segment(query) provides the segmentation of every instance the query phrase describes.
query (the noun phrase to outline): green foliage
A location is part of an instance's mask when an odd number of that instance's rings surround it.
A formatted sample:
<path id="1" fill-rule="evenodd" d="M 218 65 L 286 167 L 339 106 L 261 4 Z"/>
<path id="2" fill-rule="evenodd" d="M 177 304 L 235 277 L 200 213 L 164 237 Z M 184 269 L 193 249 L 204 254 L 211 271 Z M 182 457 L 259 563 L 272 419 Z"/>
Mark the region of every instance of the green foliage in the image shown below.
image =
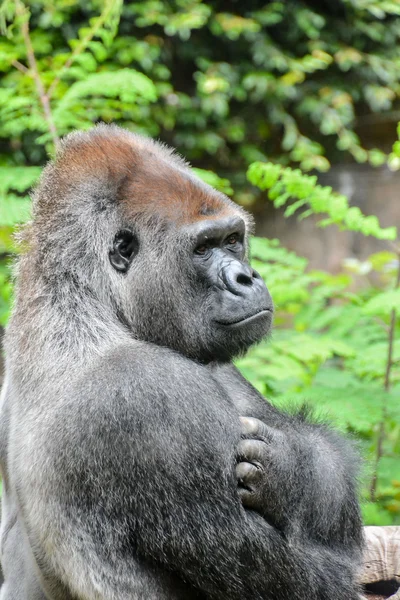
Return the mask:
<path id="1" fill-rule="evenodd" d="M 400 524 L 400 321 L 398 312 L 400 304 L 400 248 L 378 252 L 362 262 L 355 259 L 345 261 L 342 272 L 334 275 L 324 271 L 310 270 L 306 260 L 281 247 L 278 240 L 254 239 L 251 245 L 252 264 L 266 280 L 276 306 L 275 329 L 271 340 L 262 342 L 237 363 L 240 368 L 259 390 L 279 406 L 289 409 L 307 402 L 323 417 L 327 417 L 340 428 L 357 437 L 370 467 L 364 474 L 363 497 L 364 522 L 374 524 Z M 276 207 L 286 205 L 285 215 L 289 216 L 302 209 L 299 218 L 325 213 L 326 217 L 318 222 L 319 226 L 333 225 L 383 240 L 397 240 L 396 227 L 382 229 L 376 217 L 365 217 L 359 209 L 349 206 L 345 197 L 317 184 L 317 178 L 276 164 L 256 162 L 249 167 L 248 176 L 251 183 L 268 192 Z M 362 279 L 367 273 L 373 285 L 361 285 Z M 396 142 L 392 155 L 398 155 L 400 146 Z"/>
<path id="2" fill-rule="evenodd" d="M 0 325 L 4 325 L 7 321 L 9 314 L 12 292 L 12 286 L 10 281 L 9 274 L 7 267 L 4 263 L 0 263 Z"/>
<path id="3" fill-rule="evenodd" d="M 93 126 L 93 123 L 100 120 L 115 121 L 119 120 L 125 112 L 135 105 L 137 110 L 157 100 L 157 91 L 153 82 L 146 76 L 132 69 L 125 68 L 114 72 L 105 72 L 86 74 L 83 80 L 75 82 L 63 96 L 53 113 L 55 125 L 59 134 L 63 135 L 74 129 L 87 129 Z M 38 139 L 39 143 L 51 139 L 50 133 Z M 96 99 L 102 98 L 101 103 Z"/>
<path id="4" fill-rule="evenodd" d="M 4 166 L 0 168 L 0 326 L 5 325 L 8 318 L 11 300 L 12 288 L 10 277 L 10 262 L 7 257 L 16 250 L 13 236 L 14 228 L 28 219 L 30 215 L 31 203 L 29 197 L 23 194 L 35 184 L 40 174 L 41 169 L 37 167 L 9 167 Z"/>
<path id="5" fill-rule="evenodd" d="M 98 120 L 113 121 L 160 137 L 178 148 L 199 167 L 215 170 L 233 181 L 237 190 L 246 187 L 245 170 L 252 161 L 272 158 L 281 164 L 298 163 L 303 170 L 328 170 L 331 160 L 346 152 L 360 162 L 368 161 L 375 166 L 385 163 L 385 154 L 355 128 L 356 119 L 377 111 L 381 117 L 394 109 L 398 98 L 400 77 L 400 32 L 397 3 L 341 0 L 336 4 L 277 0 L 269 3 L 253 0 L 230 7 L 220 1 L 180 0 L 164 1 L 96 0 L 32 0 L 24 5 L 22 0 L 4 0 L 0 13 L 0 23 L 6 34 L 0 41 L 0 139 L 9 140 L 5 153 L 12 155 L 17 164 L 42 164 L 46 157 L 40 146 L 50 151 L 54 135 L 49 135 L 49 121 L 38 93 L 37 78 L 31 65 L 22 26 L 28 20 L 37 68 L 59 136 L 76 127 L 86 127 Z"/>
<path id="6" fill-rule="evenodd" d="M 298 169 L 285 168 L 277 164 L 256 162 L 249 167 L 247 175 L 250 182 L 263 190 L 268 190 L 269 197 L 277 208 L 288 204 L 284 214 L 287 217 L 292 215 L 301 208 L 307 207 L 301 214 L 300 218 L 318 214 L 325 213 L 328 217 L 319 221 L 318 226 L 325 227 L 334 224 L 343 229 L 360 232 L 365 235 L 370 235 L 383 240 L 395 240 L 397 236 L 397 227 L 382 229 L 376 216 L 364 216 L 358 207 L 349 207 L 347 199 L 344 195 L 332 192 L 332 187 L 317 185 L 317 177 L 305 175 Z"/>
<path id="7" fill-rule="evenodd" d="M 378 473 L 377 506 L 369 502 L 369 487 L 372 474 L 372 466 L 364 474 L 365 519 L 368 523 L 383 524 L 400 524 L 400 499 L 398 483 L 400 479 L 400 321 L 396 321 L 390 391 L 385 391 L 384 386 L 388 352 L 388 330 L 392 308 L 399 306 L 399 291 L 393 289 L 395 274 L 387 266 L 398 262 L 397 255 L 387 252 L 385 263 L 380 263 L 373 254 L 367 262 L 377 284 L 367 288 L 360 287 L 360 274 L 353 269 L 334 275 L 321 271 L 309 271 L 306 260 L 282 248 L 277 240 L 256 239 L 251 244 L 252 264 L 266 280 L 276 306 L 275 327 L 271 338 L 252 349 L 238 364 L 242 372 L 262 393 L 279 406 L 289 409 L 306 402 L 315 408 L 317 413 L 358 438 L 368 465 L 374 465 L 380 422 L 384 419 L 386 432 L 383 457 L 379 460 Z"/>
<path id="8" fill-rule="evenodd" d="M 4 0 L 0 10 L 0 26 L 5 34 L 0 40 L 0 325 L 6 324 L 11 300 L 10 260 L 16 249 L 12 238 L 16 227 L 29 217 L 30 203 L 27 194 L 60 136 L 75 128 L 86 129 L 99 121 L 116 122 L 129 129 L 158 137 L 179 149 L 196 167 L 196 172 L 203 180 L 224 192 L 248 207 L 267 192 L 276 207 L 285 206 L 285 215 L 317 216 L 319 227 L 331 225 L 388 241 L 397 239 L 396 227 L 382 228 L 375 216 L 364 216 L 358 208 L 349 206 L 346 198 L 299 171 L 328 171 L 331 162 L 345 157 L 377 167 L 388 162 L 391 169 L 400 169 L 400 140 L 386 157 L 387 139 L 382 139 L 382 148 L 374 148 L 367 129 L 355 128 L 364 119 L 386 119 L 397 108 L 400 88 L 400 11 L 398 1 L 342 0 L 332 4 L 305 0 L 234 3 L 193 0 L 146 0 L 139 2 L 116 0 Z M 363 511 L 366 523 L 400 523 L 400 436 L 398 398 L 400 389 L 399 292 L 395 282 L 400 261 L 397 245 L 362 261 L 347 260 L 337 275 L 309 269 L 306 260 L 282 248 L 277 240 L 253 239 L 251 249 L 253 263 L 267 281 L 276 304 L 275 331 L 270 341 L 261 343 L 238 363 L 246 376 L 276 404 L 287 407 L 307 401 L 358 439 L 372 469 L 365 474 Z M 371 502 L 370 483 L 377 463 L 376 502 Z M 380 423 L 384 424 L 383 454 L 377 456 Z M 391 359 L 388 363 L 389 332 L 394 336 Z M 367 273 L 372 284 L 360 285 Z"/>
<path id="9" fill-rule="evenodd" d="M 204 181 L 216 189 L 229 196 L 233 195 L 233 190 L 230 184 L 229 180 L 222 178 L 217 175 L 212 171 L 196 168 L 193 167 L 193 172 Z"/>

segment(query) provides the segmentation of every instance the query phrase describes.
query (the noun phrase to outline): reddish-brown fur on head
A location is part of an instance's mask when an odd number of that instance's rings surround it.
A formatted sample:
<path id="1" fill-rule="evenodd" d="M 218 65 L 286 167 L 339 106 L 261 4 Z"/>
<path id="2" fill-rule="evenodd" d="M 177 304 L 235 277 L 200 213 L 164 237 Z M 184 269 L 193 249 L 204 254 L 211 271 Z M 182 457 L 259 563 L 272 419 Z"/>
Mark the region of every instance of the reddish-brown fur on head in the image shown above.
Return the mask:
<path id="1" fill-rule="evenodd" d="M 102 190 L 109 201 L 118 202 L 128 218 L 133 218 L 137 215 L 155 215 L 177 223 L 197 222 L 197 220 L 212 219 L 241 211 L 230 200 L 194 176 L 186 163 L 169 148 L 152 140 L 136 135 L 114 126 L 100 125 L 88 132 L 73 133 L 63 140 L 55 162 L 48 170 L 43 182 L 46 194 L 38 193 L 36 202 L 39 213 L 49 213 L 54 211 L 57 199 L 69 198 L 68 202 L 73 202 L 74 190 L 79 190 L 81 195 L 86 184 L 98 188 L 97 197 Z M 57 189 L 50 190 L 49 179 Z"/>

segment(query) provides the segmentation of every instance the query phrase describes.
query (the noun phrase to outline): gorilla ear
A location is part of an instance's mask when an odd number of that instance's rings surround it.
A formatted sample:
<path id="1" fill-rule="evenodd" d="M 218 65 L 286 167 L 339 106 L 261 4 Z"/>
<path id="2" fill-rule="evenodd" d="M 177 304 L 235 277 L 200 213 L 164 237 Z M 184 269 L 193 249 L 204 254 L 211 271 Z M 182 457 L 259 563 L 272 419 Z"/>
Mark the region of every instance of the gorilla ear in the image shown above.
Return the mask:
<path id="1" fill-rule="evenodd" d="M 109 259 L 112 266 L 119 272 L 127 272 L 134 257 L 137 254 L 139 246 L 137 238 L 131 230 L 121 230 L 115 237 L 113 244 L 113 248 L 109 253 Z"/>

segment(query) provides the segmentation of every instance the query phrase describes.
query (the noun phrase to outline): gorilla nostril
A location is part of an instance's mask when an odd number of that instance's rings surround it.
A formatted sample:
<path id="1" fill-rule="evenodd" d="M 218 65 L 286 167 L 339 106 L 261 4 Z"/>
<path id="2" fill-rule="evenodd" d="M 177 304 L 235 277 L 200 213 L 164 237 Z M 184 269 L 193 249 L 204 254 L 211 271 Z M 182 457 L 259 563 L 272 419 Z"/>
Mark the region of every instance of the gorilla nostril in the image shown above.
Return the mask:
<path id="1" fill-rule="evenodd" d="M 249 286 L 252 285 L 252 278 L 248 275 L 244 273 L 239 273 L 236 278 L 237 283 L 241 285 Z"/>

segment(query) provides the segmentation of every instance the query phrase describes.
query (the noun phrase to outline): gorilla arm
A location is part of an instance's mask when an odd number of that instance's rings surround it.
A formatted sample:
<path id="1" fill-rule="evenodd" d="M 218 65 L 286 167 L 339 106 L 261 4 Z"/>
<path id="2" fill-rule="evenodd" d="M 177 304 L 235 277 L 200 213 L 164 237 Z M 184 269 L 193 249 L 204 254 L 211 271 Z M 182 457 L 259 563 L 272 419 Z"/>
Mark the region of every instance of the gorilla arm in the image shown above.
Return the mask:
<path id="1" fill-rule="evenodd" d="M 239 480 L 244 476 L 246 489 L 240 492 L 245 506 L 264 514 L 272 501 L 280 510 L 279 521 L 294 526 L 301 520 L 304 534 L 309 538 L 348 551 L 353 551 L 357 558 L 362 544 L 362 529 L 356 493 L 356 473 L 358 466 L 358 458 L 349 443 L 338 434 L 321 424 L 312 423 L 306 411 L 291 415 L 280 412 L 263 398 L 250 383 L 246 381 L 232 364 L 211 369 L 235 403 L 240 414 L 250 419 L 242 419 L 242 441 L 239 448 L 242 463 L 239 469 Z M 280 499 L 279 508 L 274 499 L 278 494 Z M 251 468 L 256 464 L 258 468 Z"/>
<path id="2" fill-rule="evenodd" d="M 14 466 L 19 480 L 18 488 L 29 537 L 37 562 L 66 586 L 74 597 L 86 600 L 116 600 L 180 598 L 149 589 L 145 573 L 146 565 L 161 576 L 168 572 L 205 593 L 205 598 L 222 600 L 290 598 L 294 600 L 355 600 L 357 596 L 353 584 L 353 574 L 347 554 L 333 552 L 299 536 L 290 538 L 255 512 L 244 510 L 239 501 L 234 470 L 236 449 L 240 436 L 240 422 L 228 396 L 210 376 L 207 369 L 166 350 L 143 344 L 117 351 L 69 390 L 68 397 L 60 398 L 34 426 L 35 437 L 25 436 L 17 453 L 21 460 Z"/>

